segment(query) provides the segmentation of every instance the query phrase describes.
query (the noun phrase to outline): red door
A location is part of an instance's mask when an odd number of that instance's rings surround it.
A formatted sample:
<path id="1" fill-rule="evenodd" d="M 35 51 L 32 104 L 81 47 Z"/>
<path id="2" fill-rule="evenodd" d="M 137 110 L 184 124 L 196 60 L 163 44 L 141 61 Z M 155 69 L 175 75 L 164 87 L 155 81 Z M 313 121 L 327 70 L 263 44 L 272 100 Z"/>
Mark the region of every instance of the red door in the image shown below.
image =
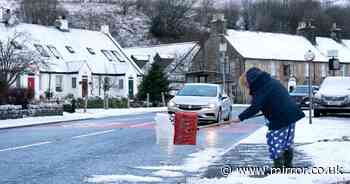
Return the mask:
<path id="1" fill-rule="evenodd" d="M 34 92 L 35 88 L 35 79 L 33 77 L 29 77 L 28 80 L 28 89 L 33 90 Z"/>

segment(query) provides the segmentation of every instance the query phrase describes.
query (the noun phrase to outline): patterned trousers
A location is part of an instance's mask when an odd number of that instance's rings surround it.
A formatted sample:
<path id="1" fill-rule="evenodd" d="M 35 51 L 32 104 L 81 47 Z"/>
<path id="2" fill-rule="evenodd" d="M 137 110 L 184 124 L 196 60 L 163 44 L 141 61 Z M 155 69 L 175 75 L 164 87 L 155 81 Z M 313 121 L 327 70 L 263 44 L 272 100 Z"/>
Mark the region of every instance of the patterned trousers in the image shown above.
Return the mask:
<path id="1" fill-rule="evenodd" d="M 294 143 L 295 127 L 295 122 L 287 127 L 276 130 L 268 131 L 266 136 L 269 149 L 270 157 L 272 159 L 277 159 L 282 155 L 284 151 L 289 149 L 289 148 L 293 147 Z"/>

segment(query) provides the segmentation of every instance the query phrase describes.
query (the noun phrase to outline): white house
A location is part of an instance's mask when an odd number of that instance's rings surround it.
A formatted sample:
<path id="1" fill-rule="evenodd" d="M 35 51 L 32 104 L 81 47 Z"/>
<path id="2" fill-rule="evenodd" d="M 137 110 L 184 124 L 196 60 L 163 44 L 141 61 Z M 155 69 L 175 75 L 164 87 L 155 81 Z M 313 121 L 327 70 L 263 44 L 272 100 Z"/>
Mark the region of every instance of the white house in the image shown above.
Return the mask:
<path id="1" fill-rule="evenodd" d="M 52 92 L 55 97 L 63 97 L 71 93 L 76 97 L 83 97 L 85 94 L 89 96 L 104 96 L 104 84 L 108 83 L 111 87 L 108 93 L 111 96 L 118 96 L 123 97 L 132 96 L 137 93 L 137 87 L 143 74 L 142 70 L 125 54 L 123 49 L 113 38 L 109 32 L 108 26 L 101 26 L 101 31 L 94 31 L 79 29 L 69 29 L 67 20 L 59 20 L 57 26 L 50 27 L 38 25 L 20 23 L 20 24 L 8 26 L 0 22 L 0 40 L 4 39 L 17 31 L 28 35 L 29 41 L 25 43 L 32 49 L 37 51 L 48 63 L 48 67 L 41 67 L 29 74 L 21 77 L 16 85 L 22 87 L 26 87 L 34 89 L 36 98 L 48 92 Z"/>
<path id="2" fill-rule="evenodd" d="M 182 88 L 186 80 L 185 76 L 189 69 L 191 65 L 193 59 L 200 49 L 200 45 L 196 42 L 186 42 L 182 43 L 177 43 L 156 45 L 140 47 L 135 47 L 125 48 L 125 51 L 128 56 L 133 59 L 142 70 L 146 74 L 149 70 L 154 62 L 158 62 L 168 76 L 170 83 L 171 94 L 175 94 L 178 90 Z"/>

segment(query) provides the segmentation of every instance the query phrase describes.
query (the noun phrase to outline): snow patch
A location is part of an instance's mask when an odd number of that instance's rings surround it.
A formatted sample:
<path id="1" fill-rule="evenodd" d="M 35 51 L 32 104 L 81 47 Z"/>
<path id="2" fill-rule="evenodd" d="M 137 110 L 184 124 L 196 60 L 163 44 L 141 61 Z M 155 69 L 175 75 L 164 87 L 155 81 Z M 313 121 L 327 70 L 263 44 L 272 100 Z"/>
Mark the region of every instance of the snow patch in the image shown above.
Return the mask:
<path id="1" fill-rule="evenodd" d="M 85 180 L 87 181 L 85 182 L 96 183 L 102 183 L 121 182 L 145 182 L 149 183 L 156 182 L 161 182 L 162 180 L 161 178 L 155 177 L 133 176 L 135 175 L 93 175 Z"/>
<path id="2" fill-rule="evenodd" d="M 156 176 L 163 177 L 183 177 L 184 175 L 184 174 L 180 172 L 176 172 L 164 170 L 161 170 L 151 173 Z"/>

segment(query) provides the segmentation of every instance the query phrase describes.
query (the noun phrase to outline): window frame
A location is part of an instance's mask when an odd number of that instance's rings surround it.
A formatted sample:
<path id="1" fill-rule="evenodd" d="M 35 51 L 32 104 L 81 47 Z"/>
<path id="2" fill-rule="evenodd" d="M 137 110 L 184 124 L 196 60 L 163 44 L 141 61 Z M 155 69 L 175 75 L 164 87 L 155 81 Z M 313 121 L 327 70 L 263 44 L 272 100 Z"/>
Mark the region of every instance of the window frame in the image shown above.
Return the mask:
<path id="1" fill-rule="evenodd" d="M 55 78 L 55 91 L 58 92 L 63 92 L 63 75 L 56 75 Z M 58 80 L 59 79 L 61 80 Z"/>
<path id="2" fill-rule="evenodd" d="M 76 53 L 74 49 L 73 48 L 73 47 L 66 45 L 65 47 L 68 51 L 68 52 L 72 54 Z"/>
<path id="3" fill-rule="evenodd" d="M 118 89 L 123 90 L 124 88 L 124 79 L 119 79 L 118 82 Z"/>
<path id="4" fill-rule="evenodd" d="M 113 53 L 111 51 L 107 50 L 101 50 L 101 51 L 103 54 L 107 59 L 107 60 L 111 62 L 116 61 L 114 58 L 115 58 Z"/>
<path id="5" fill-rule="evenodd" d="M 111 55 L 115 55 L 113 56 L 120 62 L 124 62 L 126 61 L 122 59 L 122 57 L 119 52 L 115 50 L 113 50 L 109 51 L 113 54 Z"/>
<path id="6" fill-rule="evenodd" d="M 49 52 L 47 51 L 43 45 L 39 44 L 33 44 L 36 49 L 42 57 L 46 57 L 49 58 L 50 56 Z"/>
<path id="7" fill-rule="evenodd" d="M 73 77 L 72 76 L 71 81 L 72 87 L 71 85 L 72 89 L 76 89 L 77 87 L 77 77 Z"/>
<path id="8" fill-rule="evenodd" d="M 90 47 L 86 47 L 87 51 L 92 55 L 96 55 L 96 53 L 94 49 Z"/>
<path id="9" fill-rule="evenodd" d="M 51 53 L 52 53 L 55 58 L 59 59 L 63 58 L 61 54 L 55 46 L 51 45 L 47 45 L 47 47 Z"/>

